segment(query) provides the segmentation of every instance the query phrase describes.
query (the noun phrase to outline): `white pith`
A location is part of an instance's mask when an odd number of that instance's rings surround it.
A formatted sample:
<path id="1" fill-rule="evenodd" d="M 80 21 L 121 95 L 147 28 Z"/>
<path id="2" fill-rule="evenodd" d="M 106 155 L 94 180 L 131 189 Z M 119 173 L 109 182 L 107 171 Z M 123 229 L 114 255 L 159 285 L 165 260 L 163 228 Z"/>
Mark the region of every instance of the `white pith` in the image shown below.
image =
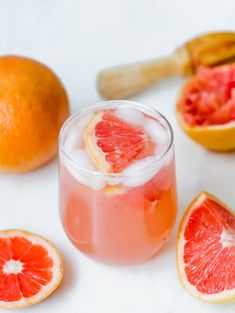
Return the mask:
<path id="1" fill-rule="evenodd" d="M 219 129 L 231 128 L 235 127 L 235 121 L 233 121 L 223 124 L 216 125 L 212 125 L 206 126 L 211 129 L 216 129 L 214 130 Z"/>
<path id="2" fill-rule="evenodd" d="M 8 261 L 4 264 L 3 268 L 3 272 L 6 274 L 17 274 L 22 272 L 23 268 L 23 263 L 20 261 L 18 260 L 14 260 L 12 259 Z"/>
<path id="3" fill-rule="evenodd" d="M 218 293 L 212 294 L 204 294 L 198 291 L 194 285 L 190 284 L 187 278 L 185 271 L 185 264 L 183 259 L 184 253 L 184 246 L 186 242 L 184 238 L 184 229 L 181 229 L 178 239 L 177 252 L 177 259 L 178 273 L 181 281 L 183 285 L 190 294 L 200 300 L 204 301 L 217 303 L 222 302 L 229 302 L 230 299 L 235 299 L 235 289 L 227 290 Z M 184 227 L 186 226 L 191 215 L 191 212 L 208 198 L 208 195 L 205 193 L 201 193 L 197 200 L 191 208 L 187 215 L 187 219 L 185 219 L 184 223 Z M 224 232 L 222 234 L 221 241 L 224 246 L 235 246 L 235 240 L 234 233 L 231 238 L 231 236 Z M 234 240 L 232 245 L 231 240 Z"/>
<path id="4" fill-rule="evenodd" d="M 197 126 L 199 125 L 192 126 L 188 125 L 188 124 L 184 119 L 184 118 L 180 112 L 178 112 L 178 117 L 184 126 L 184 127 L 188 129 L 192 129 L 198 131 L 204 131 L 205 129 L 210 130 L 217 130 L 226 129 L 235 128 L 235 121 L 231 121 L 224 124 L 219 124 L 203 126 Z"/>
<path id="5" fill-rule="evenodd" d="M 63 274 L 62 265 L 62 261 L 58 254 L 56 250 L 49 242 L 38 236 L 25 232 L 18 230 L 12 230 L 10 231 L 4 231 L 0 232 L 0 238 L 8 238 L 17 236 L 25 238 L 30 241 L 34 244 L 38 244 L 44 247 L 48 252 L 49 257 L 53 259 L 53 266 L 51 269 L 53 276 L 52 280 L 46 285 L 42 285 L 37 282 L 41 287 L 41 291 L 35 295 L 29 298 L 25 298 L 22 296 L 21 300 L 10 302 L 0 301 L 0 307 L 9 309 L 14 308 L 21 308 L 38 302 L 45 298 L 53 290 L 58 286 L 62 278 L 62 272 Z M 11 261 L 9 269 L 12 270 L 14 265 L 14 269 L 19 269 L 21 261 L 13 264 Z"/>
<path id="6" fill-rule="evenodd" d="M 235 246 L 235 234 L 234 232 L 230 232 L 226 230 L 222 232 L 220 242 L 222 243 L 223 247 L 231 247 Z"/>

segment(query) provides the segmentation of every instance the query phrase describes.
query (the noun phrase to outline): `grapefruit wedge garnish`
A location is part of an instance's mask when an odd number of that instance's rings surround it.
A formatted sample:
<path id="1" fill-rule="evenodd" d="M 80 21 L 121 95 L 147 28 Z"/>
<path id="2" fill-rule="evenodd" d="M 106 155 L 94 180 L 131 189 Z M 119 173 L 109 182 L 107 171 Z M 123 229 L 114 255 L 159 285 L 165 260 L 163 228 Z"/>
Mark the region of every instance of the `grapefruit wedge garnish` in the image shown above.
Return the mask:
<path id="1" fill-rule="evenodd" d="M 4 231 L 0 231 L 0 308 L 5 308 L 9 309 L 16 308 L 21 308 L 35 304 L 47 297 L 57 288 L 61 281 L 63 273 L 62 266 L 62 260 L 58 252 L 54 246 L 46 240 L 34 234 L 20 230 L 6 230 Z"/>
<path id="2" fill-rule="evenodd" d="M 87 150 L 93 162 L 97 168 L 107 173 L 118 173 L 123 171 L 130 164 L 137 160 L 145 157 L 153 153 L 153 144 L 150 139 L 141 126 L 132 124 L 125 121 L 118 117 L 111 111 L 100 111 L 95 113 L 88 124 L 85 131 L 85 141 Z"/>
<path id="3" fill-rule="evenodd" d="M 210 302 L 227 302 L 235 300 L 235 215 L 228 207 L 215 197 L 203 191 L 191 204 L 185 213 L 182 220 L 178 235 L 177 250 L 177 262 L 179 277 L 183 285 L 190 294 L 199 299 Z"/>
<path id="4" fill-rule="evenodd" d="M 195 76 L 188 79 L 182 89 L 180 95 L 177 105 L 177 115 L 180 125 L 189 137 L 200 144 L 210 149 L 217 151 L 225 151 L 235 149 L 235 64 L 227 64 L 229 65 L 220 66 L 213 68 L 199 68 L 199 69 Z"/>

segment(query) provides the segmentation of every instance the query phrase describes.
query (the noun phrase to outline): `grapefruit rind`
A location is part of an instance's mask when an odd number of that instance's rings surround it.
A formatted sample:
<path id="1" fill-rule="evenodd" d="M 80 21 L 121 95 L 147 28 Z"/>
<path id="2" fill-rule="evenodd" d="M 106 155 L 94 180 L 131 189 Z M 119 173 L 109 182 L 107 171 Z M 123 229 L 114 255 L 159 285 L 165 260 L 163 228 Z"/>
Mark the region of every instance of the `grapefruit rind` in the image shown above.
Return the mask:
<path id="1" fill-rule="evenodd" d="M 0 309 L 19 309 L 27 307 L 35 304 L 40 302 L 46 298 L 54 292 L 60 284 L 62 280 L 63 276 L 63 264 L 62 257 L 59 252 L 53 244 L 46 239 L 38 235 L 23 230 L 17 229 L 9 229 L 7 230 L 0 231 L 0 238 L 3 237 L 3 238 L 12 237 L 18 236 L 23 237 L 34 243 L 40 244 L 47 250 L 49 255 L 53 261 L 53 269 L 52 267 L 53 276 L 52 280 L 45 286 L 43 286 L 40 292 L 29 298 L 22 298 L 21 300 L 10 302 L 0 301 Z"/>
<path id="2" fill-rule="evenodd" d="M 207 148 L 207 149 L 219 152 L 224 152 L 229 151 L 235 149 L 235 122 L 231 122 L 221 125 L 214 125 L 203 127 L 191 127 L 186 124 L 178 109 L 176 115 L 179 124 L 186 134 L 192 139 L 199 144 Z"/>
<path id="3" fill-rule="evenodd" d="M 176 258 L 178 275 L 181 282 L 183 286 L 190 295 L 197 299 L 205 302 L 214 303 L 227 303 L 235 301 L 235 289 L 222 291 L 222 292 L 214 294 L 209 294 L 205 295 L 197 290 L 196 287 L 189 283 L 185 273 L 183 255 L 184 257 L 184 246 L 186 242 L 184 238 L 184 229 L 187 224 L 192 212 L 199 204 L 203 203 L 205 199 L 211 199 L 219 204 L 227 210 L 234 216 L 234 213 L 227 205 L 213 195 L 209 193 L 204 191 L 199 194 L 190 204 L 184 214 L 181 221 L 178 233 L 177 241 Z"/>
<path id="4" fill-rule="evenodd" d="M 97 111 L 91 119 L 86 128 L 84 138 L 85 136 L 85 143 L 90 157 L 99 170 L 100 169 L 106 173 L 110 172 L 110 166 L 105 159 L 104 156 L 99 149 L 95 141 L 94 129 L 98 122 L 101 121 L 102 117 L 102 113 Z"/>

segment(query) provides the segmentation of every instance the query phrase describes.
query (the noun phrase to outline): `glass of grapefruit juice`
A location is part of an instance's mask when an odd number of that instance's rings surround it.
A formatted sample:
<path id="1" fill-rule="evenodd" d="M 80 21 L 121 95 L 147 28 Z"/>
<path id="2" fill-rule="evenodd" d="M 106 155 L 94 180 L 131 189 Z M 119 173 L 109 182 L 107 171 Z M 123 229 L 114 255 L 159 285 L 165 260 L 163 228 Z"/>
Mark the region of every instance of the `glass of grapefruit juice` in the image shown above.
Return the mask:
<path id="1" fill-rule="evenodd" d="M 129 101 L 105 101 L 81 110 L 67 120 L 61 130 L 59 151 L 60 159 L 59 171 L 60 189 L 60 215 L 66 233 L 71 241 L 81 252 L 98 261 L 111 264 L 122 265 L 129 265 L 143 262 L 155 255 L 168 238 L 175 222 L 177 208 L 173 134 L 169 122 L 157 111 L 144 105 Z"/>

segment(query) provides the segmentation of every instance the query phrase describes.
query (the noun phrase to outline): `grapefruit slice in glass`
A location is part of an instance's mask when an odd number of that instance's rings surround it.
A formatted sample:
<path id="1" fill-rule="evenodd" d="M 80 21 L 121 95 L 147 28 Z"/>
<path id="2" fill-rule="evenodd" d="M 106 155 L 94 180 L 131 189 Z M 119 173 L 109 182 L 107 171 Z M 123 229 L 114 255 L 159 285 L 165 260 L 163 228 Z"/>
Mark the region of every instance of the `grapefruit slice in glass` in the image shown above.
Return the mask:
<path id="1" fill-rule="evenodd" d="M 190 294 L 198 299 L 210 302 L 227 302 L 235 300 L 235 215 L 228 207 L 215 197 L 203 191 L 190 205 L 184 214 L 178 234 L 177 249 L 177 264 L 179 277 L 183 285 Z"/>
<path id="2" fill-rule="evenodd" d="M 188 79 L 182 89 L 180 95 L 176 108 L 179 124 L 189 137 L 200 144 L 210 149 L 217 151 L 226 151 L 235 149 L 235 64 L 227 64 L 229 65 L 220 66 L 213 68 L 200 67 L 195 76 Z"/>
<path id="3" fill-rule="evenodd" d="M 39 236 L 22 230 L 7 230 L 3 231 L 0 231 L 0 307 L 8 309 L 22 308 L 31 305 L 35 304 L 47 297 L 57 288 L 61 281 L 63 274 L 61 257 L 56 249 L 51 243 Z"/>
<path id="4" fill-rule="evenodd" d="M 88 124 L 85 131 L 85 139 L 86 147 L 91 158 L 97 168 L 107 173 L 118 173 L 123 171 L 130 164 L 137 160 L 153 154 L 154 149 L 154 145 L 149 137 L 145 132 L 141 126 L 129 123 L 116 116 L 112 110 L 109 110 L 104 112 L 100 111 L 95 113 Z"/>

